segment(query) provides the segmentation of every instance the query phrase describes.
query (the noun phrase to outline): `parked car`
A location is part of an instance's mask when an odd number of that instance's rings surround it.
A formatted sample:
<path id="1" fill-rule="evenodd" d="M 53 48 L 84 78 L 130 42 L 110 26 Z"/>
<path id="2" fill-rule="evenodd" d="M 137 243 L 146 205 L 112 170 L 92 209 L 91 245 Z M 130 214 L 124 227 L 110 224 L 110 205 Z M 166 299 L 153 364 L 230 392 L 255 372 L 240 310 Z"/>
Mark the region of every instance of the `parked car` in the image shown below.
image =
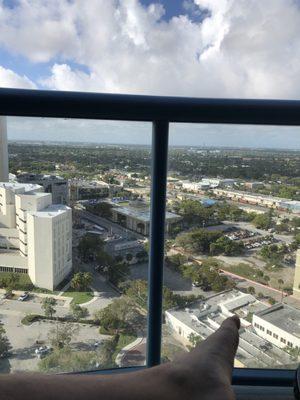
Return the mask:
<path id="1" fill-rule="evenodd" d="M 29 294 L 30 293 L 26 292 L 25 293 L 19 296 L 18 301 L 24 301 L 28 299 L 29 298 Z"/>
<path id="2" fill-rule="evenodd" d="M 35 348 L 35 353 L 39 359 L 40 358 L 41 358 L 45 356 L 52 351 L 52 348 L 48 346 L 42 346 L 36 349 Z"/>

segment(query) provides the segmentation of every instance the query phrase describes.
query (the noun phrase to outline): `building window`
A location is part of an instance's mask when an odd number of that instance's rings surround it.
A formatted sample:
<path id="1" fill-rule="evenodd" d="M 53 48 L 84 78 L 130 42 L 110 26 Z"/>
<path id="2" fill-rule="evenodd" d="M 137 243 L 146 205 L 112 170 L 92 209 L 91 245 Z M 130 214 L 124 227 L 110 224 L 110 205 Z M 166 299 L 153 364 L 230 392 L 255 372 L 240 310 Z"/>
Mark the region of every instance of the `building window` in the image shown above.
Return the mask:
<path id="1" fill-rule="evenodd" d="M 269 330 L 267 330 L 267 334 L 270 335 L 272 335 L 272 332 Z"/>
<path id="2" fill-rule="evenodd" d="M 284 344 L 286 344 L 286 339 L 282 338 L 279 340 Z"/>
<path id="3" fill-rule="evenodd" d="M 293 347 L 293 346 L 292 342 L 289 342 L 288 340 L 287 344 L 289 347 Z"/>
<path id="4" fill-rule="evenodd" d="M 273 332 L 273 337 L 276 339 L 278 339 L 278 335 L 274 333 Z"/>

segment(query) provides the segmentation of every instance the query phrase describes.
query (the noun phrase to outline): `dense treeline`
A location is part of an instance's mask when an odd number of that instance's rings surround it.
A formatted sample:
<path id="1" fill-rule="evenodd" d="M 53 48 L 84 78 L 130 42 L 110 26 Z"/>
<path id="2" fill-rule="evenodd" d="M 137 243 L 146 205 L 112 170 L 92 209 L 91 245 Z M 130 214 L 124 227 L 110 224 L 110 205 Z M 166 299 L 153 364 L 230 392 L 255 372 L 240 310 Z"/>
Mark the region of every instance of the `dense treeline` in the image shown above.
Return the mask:
<path id="1" fill-rule="evenodd" d="M 299 152 L 293 151 L 239 150 L 226 150 L 214 151 L 183 148 L 170 148 L 169 157 L 169 171 L 176 171 L 180 176 L 196 180 L 204 176 L 247 179 L 280 181 L 288 185 L 299 186 L 300 164 Z M 10 169 L 14 174 L 19 170 L 31 172 L 53 172 L 57 163 L 63 164 L 67 167 L 65 172 L 75 176 L 79 173 L 89 175 L 106 172 L 110 169 L 126 169 L 144 174 L 150 174 L 151 156 L 150 147 L 118 145 L 81 145 L 19 144 L 14 142 L 9 144 L 10 162 Z"/>

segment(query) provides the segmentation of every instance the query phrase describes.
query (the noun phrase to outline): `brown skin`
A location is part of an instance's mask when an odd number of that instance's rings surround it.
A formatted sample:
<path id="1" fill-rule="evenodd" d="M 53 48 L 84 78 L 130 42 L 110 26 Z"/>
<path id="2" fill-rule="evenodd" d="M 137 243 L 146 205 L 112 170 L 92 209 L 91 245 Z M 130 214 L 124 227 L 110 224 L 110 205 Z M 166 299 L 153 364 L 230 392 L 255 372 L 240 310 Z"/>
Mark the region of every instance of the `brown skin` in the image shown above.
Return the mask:
<path id="1" fill-rule="evenodd" d="M 176 361 L 138 372 L 133 372 L 125 374 L 109 375 L 58 375 L 20 374 L 4 375 L 0 377 L 0 394 L 1 400 L 22 400 L 26 399 L 35 400 L 107 400 L 183 400 L 210 399 L 235 400 L 231 384 L 232 371 L 234 359 L 238 344 L 238 331 L 240 324 L 238 317 L 231 317 L 226 320 L 216 332 L 190 352 L 178 357 Z"/>

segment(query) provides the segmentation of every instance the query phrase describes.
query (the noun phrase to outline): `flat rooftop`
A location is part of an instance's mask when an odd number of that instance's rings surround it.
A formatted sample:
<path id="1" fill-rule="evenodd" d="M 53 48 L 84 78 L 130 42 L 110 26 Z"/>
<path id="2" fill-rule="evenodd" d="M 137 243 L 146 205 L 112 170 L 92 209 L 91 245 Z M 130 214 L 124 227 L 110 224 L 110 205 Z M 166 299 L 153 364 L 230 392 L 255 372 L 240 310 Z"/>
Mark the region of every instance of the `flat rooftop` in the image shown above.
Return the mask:
<path id="1" fill-rule="evenodd" d="M 127 206 L 117 206 L 112 209 L 116 211 L 116 212 L 123 215 L 132 217 L 136 219 L 141 220 L 144 222 L 150 222 L 150 208 L 147 206 L 142 207 L 140 206 L 134 207 L 136 206 L 129 205 Z M 166 212 L 166 220 L 178 219 L 178 221 L 182 217 L 174 213 L 168 212 Z"/>
<path id="2" fill-rule="evenodd" d="M 244 191 L 237 190 L 233 190 L 219 189 L 220 188 L 214 190 L 221 190 L 229 194 L 229 193 L 236 194 L 243 196 L 251 197 L 257 199 L 263 199 L 269 201 L 276 201 L 283 204 L 288 203 L 293 205 L 297 205 L 300 204 L 300 202 L 296 200 L 292 201 L 292 203 L 291 204 L 291 200 L 286 198 L 281 198 L 273 196 L 264 195 L 262 194 Z"/>
<path id="3" fill-rule="evenodd" d="M 0 182 L 0 187 L 3 188 L 8 189 L 16 193 L 20 193 L 21 194 L 23 190 L 24 193 L 29 192 L 36 190 L 40 190 L 41 188 L 41 186 L 37 184 L 28 183 L 8 182 Z"/>
<path id="4" fill-rule="evenodd" d="M 173 309 L 166 311 L 171 315 L 198 334 L 204 339 L 214 332 L 222 323 L 226 319 L 226 315 L 222 313 L 220 305 L 224 304 L 225 306 L 231 303 L 241 303 L 242 299 L 244 303 L 251 303 L 246 306 L 242 306 L 238 311 L 244 310 L 245 315 L 239 315 L 244 318 L 248 313 L 253 311 L 252 307 L 264 308 L 268 307 L 259 302 L 252 296 L 244 295 L 238 291 L 232 290 L 208 297 L 205 301 L 201 300 L 197 301 L 187 308 L 183 309 Z M 289 365 L 291 362 L 290 356 L 284 351 L 271 344 L 266 340 L 257 335 L 252 326 L 240 328 L 240 340 L 236 358 L 242 362 L 245 366 L 253 368 L 279 367 L 283 365 Z M 256 301 L 252 304 L 252 298 Z"/>
<path id="5" fill-rule="evenodd" d="M 289 333 L 295 336 L 300 338 L 300 310 L 292 307 L 285 304 L 280 303 L 273 306 L 263 311 L 257 313 L 256 315 L 260 318 Z"/>
<path id="6" fill-rule="evenodd" d="M 93 181 L 77 180 L 73 180 L 69 182 L 72 186 L 76 186 L 80 188 L 92 189 L 103 188 L 109 188 L 109 184 L 103 181 Z"/>
<path id="7" fill-rule="evenodd" d="M 43 174 L 38 174 L 22 173 L 24 174 L 19 174 L 17 177 L 18 180 L 22 182 L 22 180 L 27 181 L 47 181 L 52 180 L 50 181 L 61 180 L 61 181 L 66 180 L 62 177 L 57 175 Z"/>
<path id="8" fill-rule="evenodd" d="M 52 218 L 64 213 L 65 211 L 70 210 L 70 207 L 69 207 L 65 205 L 57 204 L 53 204 L 44 209 L 40 211 L 28 211 L 28 215 L 29 214 L 33 216 L 36 216 L 40 218 Z"/>

